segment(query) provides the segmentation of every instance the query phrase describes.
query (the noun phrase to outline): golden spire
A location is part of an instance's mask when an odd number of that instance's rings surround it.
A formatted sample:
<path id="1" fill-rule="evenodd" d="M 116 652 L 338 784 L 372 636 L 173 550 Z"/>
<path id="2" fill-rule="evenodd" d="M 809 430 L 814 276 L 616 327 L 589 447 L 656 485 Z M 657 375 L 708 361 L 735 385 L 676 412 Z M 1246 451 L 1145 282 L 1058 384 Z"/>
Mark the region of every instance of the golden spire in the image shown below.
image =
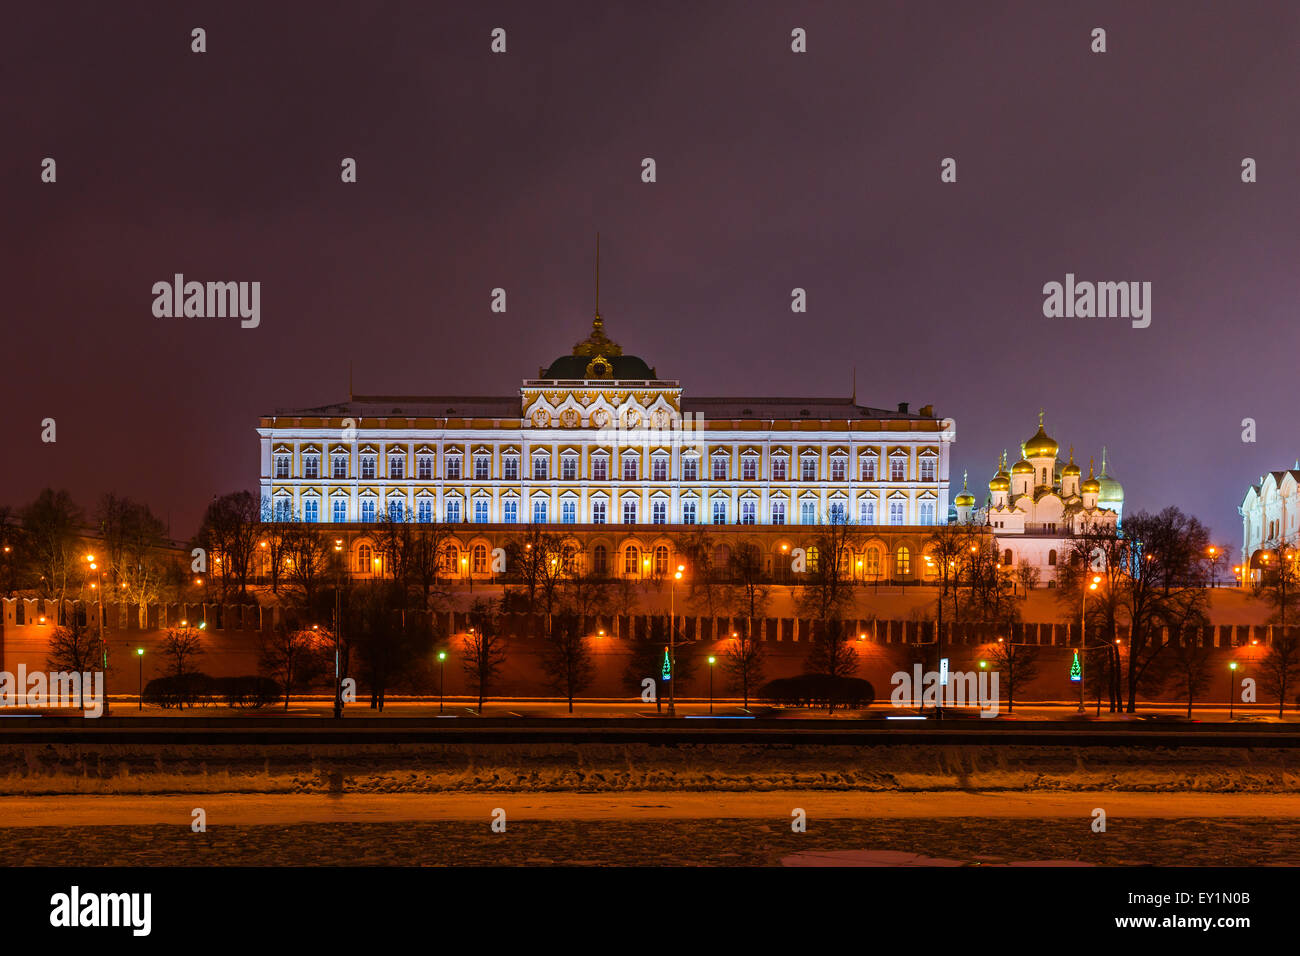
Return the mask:
<path id="1" fill-rule="evenodd" d="M 604 323 L 599 311 L 599 233 L 597 233 L 596 256 L 596 308 L 592 325 L 592 331 L 588 338 L 578 343 L 574 346 L 572 354 L 591 357 L 600 356 L 621 356 L 623 352 L 621 346 L 609 339 L 604 330 Z"/>

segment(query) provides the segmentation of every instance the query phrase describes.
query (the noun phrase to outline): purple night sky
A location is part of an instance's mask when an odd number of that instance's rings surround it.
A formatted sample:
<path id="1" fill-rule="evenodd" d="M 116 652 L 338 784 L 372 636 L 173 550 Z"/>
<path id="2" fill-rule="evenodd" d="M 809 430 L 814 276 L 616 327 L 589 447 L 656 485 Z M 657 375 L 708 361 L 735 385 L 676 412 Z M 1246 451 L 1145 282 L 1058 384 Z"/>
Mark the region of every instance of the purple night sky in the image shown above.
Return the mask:
<path id="1" fill-rule="evenodd" d="M 25 3 L 6 14 L 1 120 L 7 322 L 3 396 L 8 430 L 0 502 L 21 506 L 46 484 L 68 488 L 87 509 L 108 489 L 146 501 L 185 538 L 213 494 L 257 486 L 257 417 L 276 408 L 345 400 L 351 359 L 359 394 L 507 394 L 587 333 L 593 309 L 593 234 L 602 233 L 601 308 L 611 337 L 696 395 L 849 395 L 854 365 L 863 404 L 928 403 L 957 422 L 956 483 L 964 466 L 981 501 L 997 455 L 1032 435 L 1041 405 L 1049 432 L 1084 465 L 1106 445 L 1131 510 L 1175 504 L 1205 519 L 1218 541 L 1240 545 L 1236 504 L 1262 471 L 1288 467 L 1300 453 L 1283 397 L 1294 372 L 1292 323 L 1300 296 L 1299 5 L 1292 2 L 1020 3 L 742 3 L 445 4 Z M 1066 276 L 1153 283 L 1152 326 L 1138 331 L 1123 319 L 1045 319 L 1041 287 Z M 180 272 L 193 279 L 261 281 L 262 326 L 242 330 L 237 319 L 154 318 L 151 286 Z M 790 289 L 808 289 L 808 315 L 791 315 Z M 359 183 L 340 183 L 340 160 L 357 158 Z M 488 51 L 493 27 L 507 29 L 508 53 Z M 958 183 L 940 183 L 940 160 L 957 159 Z M 508 313 L 489 312 L 491 289 L 507 289 Z M 1090 30 L 1106 28 L 1108 53 L 1090 53 Z M 57 159 L 58 184 L 39 182 L 45 156 Z M 807 29 L 808 53 L 790 52 L 792 28 Z M 659 182 L 642 184 L 640 161 L 655 157 Z M 207 53 L 189 52 L 194 26 L 207 29 Z M 1258 160 L 1259 182 L 1240 182 L 1245 156 Z M 43 418 L 57 419 L 57 444 L 40 442 Z M 1258 444 L 1241 442 L 1244 417 L 1258 421 Z"/>

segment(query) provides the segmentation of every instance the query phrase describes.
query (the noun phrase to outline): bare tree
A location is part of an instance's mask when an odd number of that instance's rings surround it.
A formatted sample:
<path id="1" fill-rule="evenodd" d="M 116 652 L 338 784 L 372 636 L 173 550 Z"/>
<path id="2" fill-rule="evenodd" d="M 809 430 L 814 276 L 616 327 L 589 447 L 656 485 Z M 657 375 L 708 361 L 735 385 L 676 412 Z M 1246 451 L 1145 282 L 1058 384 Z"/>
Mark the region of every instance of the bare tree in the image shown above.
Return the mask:
<path id="1" fill-rule="evenodd" d="M 464 644 L 463 668 L 470 686 L 478 695 L 478 710 L 481 715 L 485 700 L 506 661 L 506 642 L 501 630 L 501 614 L 497 602 L 480 600 L 473 604 L 469 613 L 471 625 Z"/>
<path id="2" fill-rule="evenodd" d="M 49 670 L 80 674 L 90 672 L 103 667 L 102 648 L 98 635 L 81 622 L 79 615 L 72 615 L 68 625 L 56 627 L 51 634 L 46 665 Z M 78 706 L 84 706 L 84 681 L 81 686 Z"/>
<path id="3" fill-rule="evenodd" d="M 273 678 L 282 686 L 284 695 L 284 709 L 288 711 L 291 696 L 294 690 L 308 686 L 310 681 L 320 671 L 317 634 L 309 629 L 299 629 L 279 622 L 272 631 L 262 637 L 259 666 L 264 674 Z"/>
<path id="4" fill-rule="evenodd" d="M 1272 611 L 1267 622 L 1283 629 L 1288 628 L 1288 621 L 1295 622 L 1297 618 L 1296 609 L 1300 601 L 1300 550 L 1295 536 L 1283 536 L 1269 543 L 1261 560 L 1261 572 L 1260 581 L 1254 592 L 1255 596 L 1269 605 Z"/>
<path id="5" fill-rule="evenodd" d="M 728 677 L 729 687 L 742 693 L 743 705 L 747 710 L 751 688 L 761 685 L 764 677 L 764 660 L 762 646 L 758 640 L 748 631 L 739 634 L 727 646 L 723 653 L 723 667 Z"/>
<path id="6" fill-rule="evenodd" d="M 1278 697 L 1279 717 L 1284 716 L 1285 708 L 1288 694 L 1293 691 L 1300 672 L 1300 643 L 1295 638 L 1283 636 L 1275 636 L 1268 651 L 1260 662 L 1261 674 L 1261 682 L 1265 690 Z"/>
<path id="7" fill-rule="evenodd" d="M 20 515 L 30 556 L 38 576 L 38 589 L 41 596 L 56 598 L 61 609 L 66 599 L 68 589 L 84 574 L 84 550 L 80 544 L 79 529 L 83 521 L 83 513 L 67 491 L 44 488 L 32 503 L 23 508 Z"/>
<path id="8" fill-rule="evenodd" d="M 257 500 L 248 491 L 238 491 L 213 499 L 206 511 L 195 542 L 207 551 L 210 571 L 220 583 L 222 599 L 226 601 L 233 592 L 247 599 L 247 587 L 253 551 L 257 548 L 261 526 L 259 521 L 260 513 Z"/>
<path id="9" fill-rule="evenodd" d="M 166 675 L 173 677 L 183 677 L 193 672 L 193 664 L 199 656 L 203 655 L 204 651 L 199 635 L 190 628 L 168 628 L 158 649 L 167 662 Z"/>
<path id="10" fill-rule="evenodd" d="M 999 672 L 1000 682 L 1006 689 L 1008 714 L 1013 712 L 1016 689 L 1025 685 L 1037 677 L 1038 647 L 1030 645 L 1013 643 L 1009 637 L 990 646 L 989 657 L 996 670 Z"/>
<path id="11" fill-rule="evenodd" d="M 1209 687 L 1212 677 L 1212 671 L 1210 663 L 1211 652 L 1208 647 L 1203 646 L 1198 633 L 1178 634 L 1171 643 L 1169 667 L 1176 678 L 1178 695 L 1187 699 L 1187 718 L 1192 717 L 1194 699 L 1204 694 Z"/>
<path id="12" fill-rule="evenodd" d="M 587 636 L 583 631 L 578 617 L 573 614 L 561 614 L 556 616 L 553 627 L 547 637 L 547 648 L 542 660 L 548 687 L 567 698 L 569 714 L 573 712 L 573 698 L 591 685 L 595 678 L 595 666 Z"/>

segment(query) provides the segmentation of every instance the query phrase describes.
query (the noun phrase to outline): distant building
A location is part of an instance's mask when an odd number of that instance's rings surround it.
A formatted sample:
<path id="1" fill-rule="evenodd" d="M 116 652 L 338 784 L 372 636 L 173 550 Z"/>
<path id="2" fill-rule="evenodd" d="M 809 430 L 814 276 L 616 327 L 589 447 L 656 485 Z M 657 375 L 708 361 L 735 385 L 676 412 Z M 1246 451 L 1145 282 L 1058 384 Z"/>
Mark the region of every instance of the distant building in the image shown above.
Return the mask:
<path id="1" fill-rule="evenodd" d="M 1242 581 L 1257 579 L 1269 560 L 1277 561 L 1276 553 L 1279 548 L 1296 549 L 1300 543 L 1300 460 L 1292 470 L 1274 471 L 1260 477 L 1259 482 L 1249 488 L 1238 510 L 1243 522 L 1242 529 L 1243 540 L 1241 566 L 1247 569 Z"/>
<path id="2" fill-rule="evenodd" d="M 966 487 L 953 499 L 957 522 L 986 523 L 997 540 L 1004 567 L 1018 567 L 1022 560 L 1039 569 L 1043 584 L 1054 584 L 1056 566 L 1067 556 L 1070 536 L 1087 528 L 1117 528 L 1122 521 L 1123 487 L 1107 473 L 1106 451 L 1103 447 L 1101 475 L 1095 475 L 1091 462 L 1088 477 L 1084 479 L 1071 451 L 1066 464 L 1059 462 L 1059 444 L 1045 433 L 1041 411 L 1037 432 L 1021 445 L 1022 457 L 1008 469 L 1005 451 L 990 482 L 985 507 L 977 510 L 975 498 Z"/>
<path id="3" fill-rule="evenodd" d="M 793 549 L 807 545 L 816 525 L 838 521 L 860 526 L 861 549 L 851 566 L 865 579 L 917 581 L 928 532 L 949 514 L 949 458 L 956 425 L 925 407 L 913 413 L 905 402 L 889 410 L 859 405 L 855 398 L 697 397 L 609 339 L 598 311 L 590 335 L 507 396 L 351 396 L 347 402 L 322 407 L 281 410 L 260 419 L 260 491 L 265 519 L 331 523 L 354 574 L 369 575 L 378 565 L 372 527 L 381 516 L 451 525 L 456 533 L 447 555 L 448 568 L 487 578 L 492 550 L 529 523 L 571 536 L 583 568 L 613 575 L 663 573 L 674 561 L 671 535 L 702 524 L 717 532 L 722 559 L 731 542 L 752 541 L 762 549 L 768 570 L 780 571 Z"/>

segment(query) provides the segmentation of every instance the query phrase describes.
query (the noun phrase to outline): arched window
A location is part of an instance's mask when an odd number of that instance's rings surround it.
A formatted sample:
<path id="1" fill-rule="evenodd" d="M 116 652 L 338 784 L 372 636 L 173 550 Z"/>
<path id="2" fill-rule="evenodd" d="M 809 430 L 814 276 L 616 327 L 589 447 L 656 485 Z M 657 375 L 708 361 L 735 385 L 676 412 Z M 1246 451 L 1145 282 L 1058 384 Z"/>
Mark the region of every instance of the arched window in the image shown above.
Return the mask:
<path id="1" fill-rule="evenodd" d="M 358 547 L 357 554 L 357 570 L 359 573 L 368 574 L 372 572 L 373 549 L 367 544 L 363 544 Z"/>
<path id="2" fill-rule="evenodd" d="M 812 546 L 807 549 L 806 556 L 806 563 L 808 572 L 816 572 L 818 569 L 820 557 L 819 549 L 815 546 Z"/>
<path id="3" fill-rule="evenodd" d="M 477 574 L 486 573 L 487 569 L 487 550 L 485 544 L 475 544 L 472 550 L 472 567 L 473 573 Z"/>
<path id="4" fill-rule="evenodd" d="M 448 544 L 444 551 L 444 571 L 450 573 L 454 573 L 458 570 L 459 556 L 459 550 L 457 546 L 453 544 Z"/>
<path id="5" fill-rule="evenodd" d="M 639 553 L 639 549 L 634 545 L 629 545 L 625 551 L 624 570 L 624 575 L 634 575 L 638 573 Z"/>
<path id="6" fill-rule="evenodd" d="M 607 573 L 608 567 L 608 557 L 607 548 L 603 545 L 596 545 L 593 550 L 592 555 L 592 562 L 593 572 L 598 575 L 603 575 Z"/>
<path id="7" fill-rule="evenodd" d="M 661 545 L 654 548 L 654 572 L 659 575 L 666 574 L 668 569 L 668 550 L 666 546 Z"/>
<path id="8" fill-rule="evenodd" d="M 1010 549 L 1006 549 L 1004 553 L 1003 562 L 1004 565 L 1009 567 L 1012 566 L 1012 553 Z"/>
<path id="9" fill-rule="evenodd" d="M 896 552 L 896 577 L 905 577 L 910 575 L 910 550 L 904 546 L 900 546 Z"/>
<path id="10" fill-rule="evenodd" d="M 1049 550 L 1048 557 L 1048 566 L 1057 566 L 1057 553 L 1055 549 L 1051 549 L 1053 550 Z"/>

